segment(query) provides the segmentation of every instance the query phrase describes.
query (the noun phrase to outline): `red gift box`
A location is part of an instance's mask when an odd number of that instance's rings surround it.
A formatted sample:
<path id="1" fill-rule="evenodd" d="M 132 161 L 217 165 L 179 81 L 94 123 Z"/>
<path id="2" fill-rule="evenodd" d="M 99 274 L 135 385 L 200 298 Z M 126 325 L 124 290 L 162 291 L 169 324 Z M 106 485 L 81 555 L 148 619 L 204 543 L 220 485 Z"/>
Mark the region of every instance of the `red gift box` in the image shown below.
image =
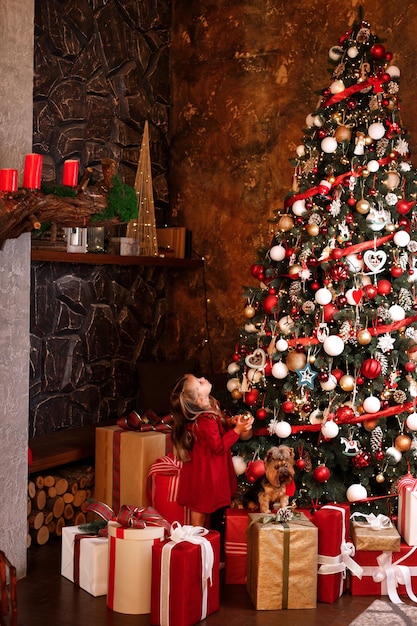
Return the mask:
<path id="1" fill-rule="evenodd" d="M 354 575 L 360 575 L 360 567 L 353 561 L 354 548 L 353 544 L 347 541 L 349 536 L 350 508 L 348 504 L 337 504 L 332 505 L 325 505 L 312 516 L 311 520 L 318 529 L 318 602 L 334 603 L 343 593 L 345 589 L 346 573 L 347 569 L 351 570 Z"/>
<path id="2" fill-rule="evenodd" d="M 220 583 L 219 579 L 220 535 L 217 531 L 208 531 L 200 527 L 188 526 L 183 527 L 179 524 L 173 524 L 170 540 L 152 546 L 152 571 L 150 624 L 154 626 L 192 626 L 220 608 Z"/>
<path id="3" fill-rule="evenodd" d="M 363 570 L 362 578 L 351 577 L 350 586 L 350 594 L 359 596 L 364 595 L 375 596 L 388 595 L 392 603 L 401 603 L 399 595 L 407 595 L 412 601 L 417 602 L 417 567 L 417 546 L 412 547 L 405 543 L 401 543 L 400 552 L 357 551 L 354 558 L 357 564 L 361 566 Z"/>
<path id="4" fill-rule="evenodd" d="M 166 520 L 172 524 L 175 520 L 181 524 L 190 524 L 191 518 L 191 512 L 189 508 L 179 505 L 177 501 L 178 489 L 181 469 L 183 464 L 170 453 L 156 461 L 151 467 L 148 476 L 148 500 L 153 508 L 157 510 Z"/>
<path id="5" fill-rule="evenodd" d="M 248 511 L 241 509 L 234 509 L 230 508 L 226 510 L 225 523 L 225 543 L 224 547 L 225 553 L 225 584 L 246 584 L 247 558 L 247 539 L 246 532 L 248 524 Z"/>

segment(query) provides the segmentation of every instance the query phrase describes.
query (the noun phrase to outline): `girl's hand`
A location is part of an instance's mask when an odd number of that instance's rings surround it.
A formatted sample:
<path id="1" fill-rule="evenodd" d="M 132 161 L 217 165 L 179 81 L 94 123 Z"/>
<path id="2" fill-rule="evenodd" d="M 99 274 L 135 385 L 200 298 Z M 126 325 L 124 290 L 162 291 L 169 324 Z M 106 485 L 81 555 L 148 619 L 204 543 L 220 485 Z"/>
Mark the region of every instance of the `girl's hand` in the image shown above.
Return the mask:
<path id="1" fill-rule="evenodd" d="M 234 428 L 235 432 L 239 435 L 242 440 L 249 440 L 252 436 L 252 425 L 255 419 L 248 413 L 235 415 L 230 421 L 236 426 Z"/>

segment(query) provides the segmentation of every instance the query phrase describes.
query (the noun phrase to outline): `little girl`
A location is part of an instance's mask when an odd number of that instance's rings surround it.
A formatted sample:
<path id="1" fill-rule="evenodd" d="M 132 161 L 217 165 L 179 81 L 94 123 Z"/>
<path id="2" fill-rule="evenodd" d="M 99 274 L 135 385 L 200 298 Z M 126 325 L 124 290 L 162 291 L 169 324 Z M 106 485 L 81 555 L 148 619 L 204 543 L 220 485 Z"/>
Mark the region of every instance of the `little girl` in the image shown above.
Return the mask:
<path id="1" fill-rule="evenodd" d="M 217 402 L 211 395 L 212 384 L 206 378 L 197 378 L 190 374 L 186 374 L 175 385 L 171 395 L 171 407 L 174 421 L 172 436 L 174 451 L 178 459 L 184 462 L 179 481 L 178 503 L 191 509 L 191 525 L 205 526 L 208 515 L 223 507 L 230 506 L 232 497 L 237 488 L 237 481 L 233 466 L 230 449 L 240 437 L 247 439 L 251 436 L 253 419 L 238 415 L 231 419 L 229 428 Z"/>

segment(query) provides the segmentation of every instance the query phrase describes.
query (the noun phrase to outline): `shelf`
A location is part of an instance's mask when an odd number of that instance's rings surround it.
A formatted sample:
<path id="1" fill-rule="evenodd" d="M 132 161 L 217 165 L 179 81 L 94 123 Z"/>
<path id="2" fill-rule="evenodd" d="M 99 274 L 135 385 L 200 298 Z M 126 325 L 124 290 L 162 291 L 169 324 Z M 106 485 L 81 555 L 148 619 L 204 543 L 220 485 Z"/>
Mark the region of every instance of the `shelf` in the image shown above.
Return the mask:
<path id="1" fill-rule="evenodd" d="M 95 435 L 96 425 L 89 425 L 87 426 L 71 429 L 63 429 L 44 436 L 36 437 L 29 440 L 29 446 L 32 452 L 32 464 L 29 472 L 34 473 L 94 456 L 95 450 Z"/>
<path id="2" fill-rule="evenodd" d="M 68 263 L 98 265 L 120 265 L 155 266 L 174 267 L 190 269 L 197 269 L 203 266 L 203 260 L 197 259 L 187 259 L 171 257 L 153 256 L 125 256 L 105 254 L 87 253 L 68 253 L 60 251 L 32 249 L 31 256 L 32 261 L 42 261 L 64 263 Z"/>

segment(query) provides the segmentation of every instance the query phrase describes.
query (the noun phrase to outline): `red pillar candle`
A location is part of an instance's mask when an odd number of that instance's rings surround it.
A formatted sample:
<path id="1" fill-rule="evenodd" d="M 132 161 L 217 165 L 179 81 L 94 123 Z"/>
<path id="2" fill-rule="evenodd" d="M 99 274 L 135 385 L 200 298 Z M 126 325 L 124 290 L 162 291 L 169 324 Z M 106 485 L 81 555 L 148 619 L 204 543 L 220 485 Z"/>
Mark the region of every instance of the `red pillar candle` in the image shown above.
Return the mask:
<path id="1" fill-rule="evenodd" d="M 7 192 L 13 192 L 17 191 L 18 187 L 18 170 L 14 169 L 6 168 L 4 169 L 0 169 L 0 191 Z"/>
<path id="2" fill-rule="evenodd" d="M 23 187 L 29 189 L 39 189 L 41 186 L 42 162 L 42 155 L 32 153 L 26 155 L 24 168 Z"/>
<path id="3" fill-rule="evenodd" d="M 76 187 L 78 183 L 78 170 L 79 164 L 78 160 L 73 159 L 71 160 L 66 160 L 64 163 L 62 184 L 65 186 Z"/>

